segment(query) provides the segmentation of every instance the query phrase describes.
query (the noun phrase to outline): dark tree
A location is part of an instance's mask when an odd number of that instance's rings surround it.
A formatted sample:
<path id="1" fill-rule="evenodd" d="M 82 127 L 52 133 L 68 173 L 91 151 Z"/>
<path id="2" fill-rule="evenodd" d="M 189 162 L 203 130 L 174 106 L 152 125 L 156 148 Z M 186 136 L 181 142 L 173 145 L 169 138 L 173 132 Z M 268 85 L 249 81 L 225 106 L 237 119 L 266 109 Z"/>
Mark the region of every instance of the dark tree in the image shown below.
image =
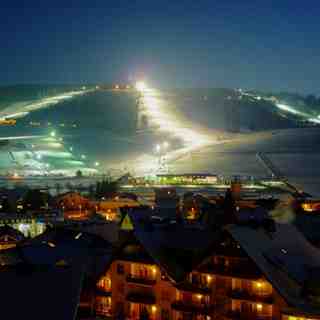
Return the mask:
<path id="1" fill-rule="evenodd" d="M 234 223 L 235 217 L 235 203 L 230 187 L 226 192 L 223 204 L 224 214 L 225 219 L 225 223 Z"/>
<path id="2" fill-rule="evenodd" d="M 88 194 L 90 198 L 93 198 L 95 195 L 95 189 L 93 184 L 90 184 L 88 188 Z"/>
<path id="3" fill-rule="evenodd" d="M 29 190 L 25 195 L 23 199 L 23 207 L 27 210 L 38 210 L 42 208 L 47 206 L 50 199 L 49 198 L 49 194 L 47 193 L 42 192 L 39 190 Z"/>
<path id="4" fill-rule="evenodd" d="M 306 104 L 310 106 L 316 106 L 318 104 L 318 100 L 315 95 L 311 94 L 309 95 L 305 98 L 305 100 Z"/>
<path id="5" fill-rule="evenodd" d="M 77 170 L 76 172 L 76 176 L 77 178 L 81 178 L 83 175 L 81 170 Z"/>
<path id="6" fill-rule="evenodd" d="M 99 198 L 103 197 L 108 198 L 109 198 L 115 195 L 118 190 L 118 183 L 115 181 L 111 181 L 106 179 L 96 183 L 96 197 Z"/>
<path id="7" fill-rule="evenodd" d="M 61 190 L 62 187 L 60 183 L 56 183 L 55 186 L 56 194 L 60 194 Z"/>

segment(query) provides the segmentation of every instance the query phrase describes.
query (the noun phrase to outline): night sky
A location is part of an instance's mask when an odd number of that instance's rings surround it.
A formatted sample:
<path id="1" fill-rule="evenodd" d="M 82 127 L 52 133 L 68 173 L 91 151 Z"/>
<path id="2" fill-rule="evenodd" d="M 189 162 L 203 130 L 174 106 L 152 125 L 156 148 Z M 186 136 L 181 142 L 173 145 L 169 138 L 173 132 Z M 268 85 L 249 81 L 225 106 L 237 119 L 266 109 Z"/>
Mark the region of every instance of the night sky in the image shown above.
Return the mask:
<path id="1" fill-rule="evenodd" d="M 51 83 L 118 82 L 143 76 L 154 85 L 161 87 L 169 86 L 188 87 L 235 87 L 294 91 L 319 94 L 320 56 L 320 1 L 271 0 L 251 1 L 234 0 L 204 1 L 199 0 L 187 1 L 162 0 L 156 1 L 100 1 L 80 0 L 74 1 L 62 0 L 0 1 L 0 35 L 1 39 L 0 56 L 0 85 L 23 83 Z"/>

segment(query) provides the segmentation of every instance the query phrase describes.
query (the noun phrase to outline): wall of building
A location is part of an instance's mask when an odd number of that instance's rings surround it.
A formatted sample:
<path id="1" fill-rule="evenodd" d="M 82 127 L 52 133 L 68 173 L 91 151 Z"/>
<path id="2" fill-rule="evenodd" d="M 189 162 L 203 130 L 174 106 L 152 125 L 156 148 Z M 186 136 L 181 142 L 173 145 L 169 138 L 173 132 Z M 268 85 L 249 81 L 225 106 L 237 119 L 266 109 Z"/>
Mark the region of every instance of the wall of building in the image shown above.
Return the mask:
<path id="1" fill-rule="evenodd" d="M 258 277 L 254 274 L 245 277 L 236 273 L 232 275 L 231 265 L 236 265 L 236 258 L 230 258 L 234 262 L 228 264 L 229 272 L 220 272 L 218 268 L 204 271 L 195 271 L 189 274 L 185 283 L 177 285 L 168 280 L 166 275 L 162 273 L 157 265 L 131 261 L 115 260 L 109 270 L 100 280 L 97 285 L 100 291 L 105 291 L 104 295 L 100 292 L 96 297 L 96 313 L 103 315 L 114 315 L 123 313 L 127 319 L 139 320 L 142 313 L 147 313 L 150 320 L 167 319 L 179 320 L 184 319 L 209 320 L 214 318 L 214 314 L 224 319 L 232 319 L 236 316 L 241 316 L 245 319 L 260 319 L 267 320 L 282 319 L 276 306 L 278 299 L 270 283 L 264 277 Z M 216 257 L 212 257 L 212 262 L 221 261 Z M 243 258 L 238 260 L 244 266 Z M 229 257 L 224 257 L 226 262 Z"/>

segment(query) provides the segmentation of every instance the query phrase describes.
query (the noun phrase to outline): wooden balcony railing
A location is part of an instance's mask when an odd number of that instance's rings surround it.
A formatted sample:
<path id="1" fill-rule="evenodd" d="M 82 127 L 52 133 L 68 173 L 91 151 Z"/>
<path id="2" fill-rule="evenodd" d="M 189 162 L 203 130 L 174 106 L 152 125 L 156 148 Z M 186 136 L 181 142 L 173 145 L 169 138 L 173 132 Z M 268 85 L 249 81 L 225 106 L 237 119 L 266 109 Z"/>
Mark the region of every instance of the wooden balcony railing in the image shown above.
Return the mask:
<path id="1" fill-rule="evenodd" d="M 259 302 L 268 304 L 272 304 L 273 303 L 273 299 L 272 295 L 257 295 L 253 293 L 243 290 L 231 290 L 228 292 L 228 296 L 232 299 L 237 300 L 244 300 L 256 302 Z"/>
<path id="2" fill-rule="evenodd" d="M 130 283 L 133 283 L 143 285 L 152 286 L 156 284 L 156 280 L 151 278 L 139 277 L 131 275 L 129 275 L 126 277 L 126 281 Z"/>
<path id="3" fill-rule="evenodd" d="M 186 301 L 178 300 L 172 303 L 172 308 L 178 311 L 195 313 L 198 314 L 203 314 L 205 315 L 210 314 L 213 312 L 214 308 L 214 306 L 210 304 L 206 304 L 194 303 L 190 301 Z"/>

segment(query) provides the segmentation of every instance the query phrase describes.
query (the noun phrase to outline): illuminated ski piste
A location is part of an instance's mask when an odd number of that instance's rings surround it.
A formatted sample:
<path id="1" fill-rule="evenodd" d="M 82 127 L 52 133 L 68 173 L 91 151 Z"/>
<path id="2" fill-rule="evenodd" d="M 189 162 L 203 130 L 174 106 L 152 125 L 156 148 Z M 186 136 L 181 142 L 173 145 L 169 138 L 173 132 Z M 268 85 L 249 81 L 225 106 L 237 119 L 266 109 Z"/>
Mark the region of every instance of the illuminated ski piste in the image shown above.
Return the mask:
<path id="1" fill-rule="evenodd" d="M 294 107 L 294 106 L 286 104 L 287 103 L 280 103 L 278 102 L 273 104 L 279 109 L 288 113 L 290 113 L 294 115 L 299 116 L 303 118 L 303 120 L 316 124 L 320 124 L 320 115 L 317 116 L 319 117 L 314 117 L 313 115 L 309 113 L 303 112 Z M 259 96 L 249 93 L 243 92 L 241 90 L 241 94 L 244 95 L 251 97 L 257 100 L 259 100 L 263 99 L 269 101 L 271 100 L 267 97 L 263 97 Z"/>
<path id="2" fill-rule="evenodd" d="M 214 143 L 216 140 L 208 135 L 202 134 L 198 132 L 193 129 L 186 127 L 187 123 L 182 123 L 182 120 L 177 119 L 177 118 L 164 102 L 157 98 L 158 95 L 156 90 L 152 89 L 144 91 L 142 99 L 143 99 L 144 112 L 150 120 L 151 126 L 158 127 L 159 132 L 167 133 L 174 137 L 179 139 L 183 142 L 185 147 L 191 150 L 195 148 L 202 147 Z"/>
<path id="3" fill-rule="evenodd" d="M 0 120 L 6 119 L 19 118 L 27 116 L 30 112 L 52 106 L 80 95 L 83 95 L 93 91 L 95 89 L 89 89 L 91 90 L 86 90 L 72 91 L 61 94 L 55 96 L 47 97 L 31 103 L 12 105 L 6 108 L 0 112 Z"/>
<path id="4" fill-rule="evenodd" d="M 86 167 L 83 161 L 77 161 L 72 153 L 65 149 L 62 139 L 60 140 L 51 137 L 40 135 L 36 135 L 32 136 L 23 136 L 1 137 L 0 140 L 26 140 L 35 139 L 37 145 L 41 141 L 45 142 L 45 146 L 42 150 L 32 151 L 32 149 L 29 151 L 12 152 L 16 159 L 11 169 L 6 171 L 17 174 L 18 173 L 25 176 L 32 175 L 51 175 L 62 174 L 66 176 L 74 176 L 77 169 L 81 169 L 83 173 L 92 174 L 96 174 L 98 170 L 91 168 L 86 168 Z M 29 102 L 12 104 L 0 112 L 0 120 L 22 118 L 30 114 L 31 112 L 50 107 L 55 106 L 63 102 L 96 90 L 97 89 L 81 89 L 83 90 L 71 91 L 53 96 L 43 98 L 33 102 Z M 55 170 L 50 164 L 51 161 L 55 161 L 58 159 L 63 159 L 68 168 Z"/>
<path id="5" fill-rule="evenodd" d="M 170 106 L 161 98 L 161 94 L 156 89 L 146 88 L 141 93 L 142 113 L 147 116 L 149 125 L 151 127 L 157 132 L 161 133 L 169 139 L 177 139 L 182 142 L 182 147 L 178 149 L 166 151 L 163 155 L 167 164 L 171 163 L 183 156 L 201 149 L 212 145 L 227 142 L 225 141 L 219 141 L 213 133 L 203 133 L 193 128 L 192 124 L 188 121 L 180 114 L 173 110 L 174 106 Z M 143 155 L 140 157 L 132 161 L 131 166 L 136 175 L 156 174 L 160 171 L 160 166 L 159 162 L 160 156 Z M 126 164 L 130 167 L 130 163 Z"/>

